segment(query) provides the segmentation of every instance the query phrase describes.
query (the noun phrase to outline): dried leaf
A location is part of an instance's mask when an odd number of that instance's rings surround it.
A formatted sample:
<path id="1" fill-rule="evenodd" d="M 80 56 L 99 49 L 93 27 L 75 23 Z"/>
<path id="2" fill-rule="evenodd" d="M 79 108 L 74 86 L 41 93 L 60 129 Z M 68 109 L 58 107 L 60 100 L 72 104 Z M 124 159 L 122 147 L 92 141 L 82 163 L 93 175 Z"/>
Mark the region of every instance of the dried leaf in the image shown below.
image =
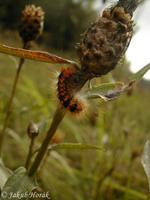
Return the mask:
<path id="1" fill-rule="evenodd" d="M 91 88 L 84 93 L 85 98 L 91 99 L 100 98 L 105 101 L 109 101 L 114 99 L 116 98 L 133 86 L 136 82 L 142 79 L 142 78 L 145 74 L 150 68 L 150 64 L 148 64 L 132 76 L 129 83 L 125 85 L 125 84 L 121 82 L 111 83 L 102 84 L 96 87 Z"/>
<path id="2" fill-rule="evenodd" d="M 76 63 L 73 61 L 57 56 L 53 54 L 51 54 L 47 52 L 37 51 L 27 50 L 19 48 L 16 48 L 0 44 L 0 52 L 6 54 L 23 58 L 28 59 L 44 62 L 55 64 L 69 64 L 73 65 L 77 67 L 77 63 Z"/>
<path id="3" fill-rule="evenodd" d="M 84 93 L 84 96 L 89 99 L 98 98 L 100 98 L 105 101 L 109 101 L 112 100 L 120 95 L 124 90 L 126 86 L 125 86 L 123 82 L 116 82 L 114 83 L 108 83 L 102 84 L 96 87 L 94 87 L 88 90 Z"/>

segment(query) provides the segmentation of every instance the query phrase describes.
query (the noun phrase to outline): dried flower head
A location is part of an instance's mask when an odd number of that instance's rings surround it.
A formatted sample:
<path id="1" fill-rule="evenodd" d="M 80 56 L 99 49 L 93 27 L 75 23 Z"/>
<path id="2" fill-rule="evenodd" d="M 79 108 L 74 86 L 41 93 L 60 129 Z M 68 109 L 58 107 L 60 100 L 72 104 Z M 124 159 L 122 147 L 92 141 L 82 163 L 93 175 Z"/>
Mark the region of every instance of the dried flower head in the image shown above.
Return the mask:
<path id="1" fill-rule="evenodd" d="M 102 16 L 100 16 L 96 22 L 91 25 L 87 31 L 83 34 L 83 38 L 78 46 L 77 51 L 80 61 L 82 69 L 84 72 L 89 73 L 89 78 L 92 78 L 96 76 L 100 76 L 105 74 L 114 69 L 116 65 L 122 56 L 125 52 L 127 47 L 128 46 L 132 36 L 133 29 L 133 25 L 130 14 L 125 12 L 124 8 L 122 7 L 115 6 L 115 7 L 110 8 L 103 11 Z"/>
<path id="2" fill-rule="evenodd" d="M 34 5 L 27 5 L 22 12 L 21 17 L 21 22 L 19 28 L 19 33 L 21 37 L 25 44 L 26 43 L 30 41 L 36 40 L 41 34 L 43 30 L 44 20 L 44 13 L 41 7 L 37 7 Z"/>
<path id="3" fill-rule="evenodd" d="M 138 4 L 138 0 L 119 0 L 117 4 L 103 11 L 102 16 L 99 17 L 97 21 L 90 26 L 88 30 L 84 33 L 81 41 L 77 48 L 77 51 L 81 65 L 81 69 L 77 69 L 73 68 L 71 69 L 67 68 L 62 70 L 58 78 L 57 90 L 60 103 L 64 108 L 68 110 L 72 113 L 81 113 L 84 109 L 84 103 L 78 99 L 76 95 L 78 91 L 82 88 L 86 81 L 91 79 L 95 77 L 101 76 L 106 74 L 115 68 L 117 64 L 120 59 L 124 54 L 129 44 L 132 37 L 133 31 L 133 26 L 132 15 L 134 11 Z M 112 93 L 106 96 L 106 98 L 114 98 L 122 90 L 118 90 L 116 93 Z"/>

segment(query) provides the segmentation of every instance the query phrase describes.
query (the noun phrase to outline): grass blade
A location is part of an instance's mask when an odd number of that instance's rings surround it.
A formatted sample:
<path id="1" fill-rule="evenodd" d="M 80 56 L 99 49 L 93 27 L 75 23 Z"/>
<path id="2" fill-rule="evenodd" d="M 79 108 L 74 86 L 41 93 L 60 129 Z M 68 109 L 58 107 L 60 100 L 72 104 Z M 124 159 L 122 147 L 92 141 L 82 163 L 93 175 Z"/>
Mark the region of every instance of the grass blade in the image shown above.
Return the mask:
<path id="1" fill-rule="evenodd" d="M 136 80 L 136 82 L 141 80 L 146 73 L 150 70 L 150 63 L 145 66 L 132 76 L 130 80 L 135 82 Z"/>
<path id="2" fill-rule="evenodd" d="M 63 149 L 78 150 L 103 150 L 102 147 L 97 146 L 88 144 L 78 143 L 63 143 L 59 144 L 56 144 L 49 147 L 49 150 L 59 150 Z"/>

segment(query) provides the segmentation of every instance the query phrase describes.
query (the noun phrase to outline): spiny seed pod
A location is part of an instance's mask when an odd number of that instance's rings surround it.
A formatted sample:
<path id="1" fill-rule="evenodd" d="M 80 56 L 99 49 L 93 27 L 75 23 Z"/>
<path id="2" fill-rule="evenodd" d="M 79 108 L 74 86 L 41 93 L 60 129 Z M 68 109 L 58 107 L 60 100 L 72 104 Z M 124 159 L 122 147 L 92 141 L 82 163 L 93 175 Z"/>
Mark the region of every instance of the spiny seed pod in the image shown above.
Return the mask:
<path id="1" fill-rule="evenodd" d="M 43 30 L 44 18 L 44 13 L 41 7 L 37 7 L 34 5 L 27 5 L 22 12 L 21 17 L 21 23 L 19 27 L 19 33 L 21 37 L 25 44 L 26 43 L 35 40 L 40 36 Z"/>
<path id="2" fill-rule="evenodd" d="M 119 5 L 119 4 L 111 8 L 104 10 L 101 17 L 99 17 L 97 21 L 91 25 L 87 31 L 83 34 L 83 38 L 77 48 L 77 51 L 81 65 L 83 71 L 89 74 L 89 79 L 94 77 L 103 75 L 109 72 L 114 69 L 116 65 L 122 56 L 125 52 L 128 46 L 132 36 L 133 30 L 132 14 L 127 12 L 127 9 L 125 9 Z"/>
<path id="3" fill-rule="evenodd" d="M 37 137 L 39 133 L 39 129 L 37 125 L 35 123 L 31 122 L 30 122 L 28 126 L 27 131 L 29 138 L 33 139 L 33 138 Z"/>

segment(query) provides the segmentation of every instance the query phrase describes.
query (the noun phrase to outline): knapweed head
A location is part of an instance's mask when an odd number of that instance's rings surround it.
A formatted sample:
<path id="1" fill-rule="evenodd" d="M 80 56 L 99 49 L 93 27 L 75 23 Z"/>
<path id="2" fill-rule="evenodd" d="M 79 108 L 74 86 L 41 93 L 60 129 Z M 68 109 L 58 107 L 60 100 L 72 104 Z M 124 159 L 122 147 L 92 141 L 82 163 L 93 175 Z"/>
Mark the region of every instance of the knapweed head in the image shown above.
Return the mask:
<path id="1" fill-rule="evenodd" d="M 97 21 L 92 24 L 86 31 L 83 35 L 81 41 L 77 47 L 77 51 L 81 67 L 80 69 L 71 68 L 63 69 L 58 78 L 57 90 L 58 92 L 58 98 L 62 106 L 67 109 L 72 113 L 80 113 L 84 108 L 84 103 L 77 98 L 76 99 L 76 95 L 87 81 L 95 77 L 98 77 L 106 74 L 115 68 L 117 64 L 124 54 L 129 44 L 132 37 L 133 31 L 133 26 L 132 15 L 134 11 L 138 4 L 136 1 L 137 0 L 119 0 L 117 4 L 103 11 L 102 15 L 98 17 Z M 130 4 L 134 1 L 134 3 Z"/>
<path id="2" fill-rule="evenodd" d="M 126 12 L 124 8 L 119 6 L 115 6 L 108 9 L 105 9 L 102 14 L 97 20 L 97 21 L 92 24 L 83 35 L 81 41 L 77 47 L 77 51 L 79 58 L 82 70 L 86 73 L 88 73 L 90 78 L 107 74 L 109 72 L 114 69 L 120 59 L 125 52 L 128 46 L 132 36 L 133 29 L 133 25 L 130 14 Z"/>
<path id="3" fill-rule="evenodd" d="M 21 20 L 19 28 L 19 32 L 20 36 L 22 39 L 24 43 L 26 43 L 37 39 L 41 34 L 43 30 L 44 20 L 44 12 L 42 8 L 38 6 L 37 8 L 35 5 L 26 5 L 24 9 L 21 14 Z"/>

